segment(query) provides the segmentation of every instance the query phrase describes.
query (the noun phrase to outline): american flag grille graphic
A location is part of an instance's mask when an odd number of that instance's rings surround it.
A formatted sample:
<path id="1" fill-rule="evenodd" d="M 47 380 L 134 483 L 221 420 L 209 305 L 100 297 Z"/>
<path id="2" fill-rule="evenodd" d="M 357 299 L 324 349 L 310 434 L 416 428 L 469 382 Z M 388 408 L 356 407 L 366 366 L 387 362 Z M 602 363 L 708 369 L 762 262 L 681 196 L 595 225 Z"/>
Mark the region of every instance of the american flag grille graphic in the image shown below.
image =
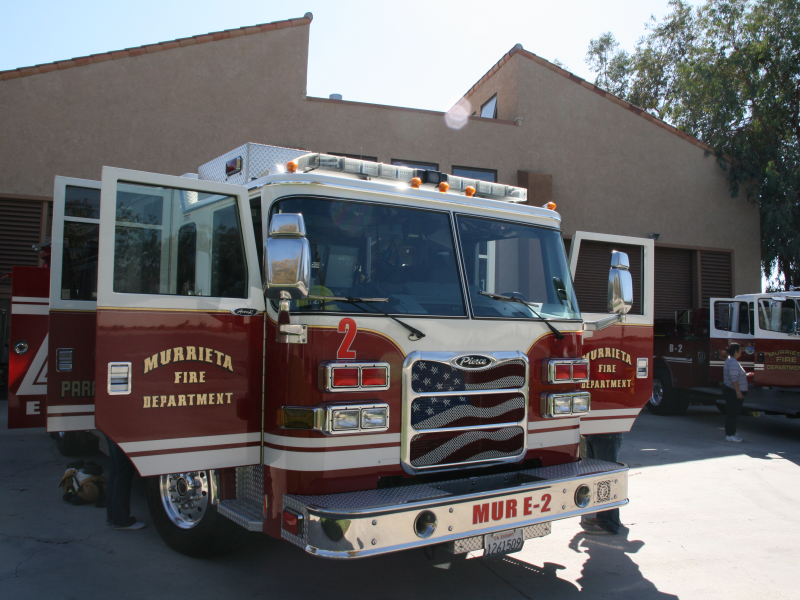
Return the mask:
<path id="1" fill-rule="evenodd" d="M 446 395 L 417 398 L 411 402 L 411 425 L 416 430 L 435 429 L 439 428 L 475 426 L 518 422 L 523 420 L 525 413 L 525 397 L 519 393 L 503 393 L 497 394 L 463 395 Z"/>
<path id="2" fill-rule="evenodd" d="M 415 467 L 426 467 L 444 464 L 458 464 L 519 455 L 523 452 L 525 431 L 520 426 L 497 429 L 424 433 L 416 435 L 411 439 L 410 463 Z"/>
<path id="3" fill-rule="evenodd" d="M 484 370 L 473 371 L 459 369 L 447 363 L 433 361 L 419 360 L 412 366 L 412 390 L 419 393 L 521 388 L 525 381 L 525 363 L 521 360 L 513 360 L 504 362 Z"/>

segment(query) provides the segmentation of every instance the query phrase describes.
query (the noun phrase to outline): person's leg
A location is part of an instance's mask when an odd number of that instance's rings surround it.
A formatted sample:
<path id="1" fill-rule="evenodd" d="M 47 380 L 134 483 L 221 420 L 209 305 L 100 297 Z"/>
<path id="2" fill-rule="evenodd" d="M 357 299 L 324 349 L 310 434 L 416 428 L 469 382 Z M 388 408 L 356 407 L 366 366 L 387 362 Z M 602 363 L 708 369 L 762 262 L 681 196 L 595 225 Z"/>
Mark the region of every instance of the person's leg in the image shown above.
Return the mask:
<path id="1" fill-rule="evenodd" d="M 121 449 L 111 441 L 109 444 L 109 452 L 115 472 L 115 477 L 110 497 L 108 502 L 113 525 L 118 526 L 126 525 L 131 520 L 130 509 L 130 496 L 133 473 L 133 465 Z"/>
<path id="2" fill-rule="evenodd" d="M 106 485 L 106 497 L 107 521 L 112 524 L 114 523 L 113 507 L 114 487 L 117 475 L 115 463 L 112 452 L 115 444 L 106 436 L 109 451 L 110 465 Z"/>
<path id="3" fill-rule="evenodd" d="M 618 462 L 619 454 L 621 446 L 622 434 L 601 434 L 585 436 L 586 458 L 591 458 L 613 462 Z M 619 515 L 619 507 L 605 511 L 601 511 L 593 515 L 584 515 L 581 522 L 584 529 L 597 527 L 609 533 L 617 533 L 622 524 Z"/>
<path id="4" fill-rule="evenodd" d="M 736 396 L 736 391 L 732 388 L 725 386 L 723 389 L 723 393 L 726 403 L 726 407 L 725 430 L 726 436 L 732 436 L 736 434 L 737 421 L 738 415 L 742 407 L 743 400 L 739 400 Z"/>

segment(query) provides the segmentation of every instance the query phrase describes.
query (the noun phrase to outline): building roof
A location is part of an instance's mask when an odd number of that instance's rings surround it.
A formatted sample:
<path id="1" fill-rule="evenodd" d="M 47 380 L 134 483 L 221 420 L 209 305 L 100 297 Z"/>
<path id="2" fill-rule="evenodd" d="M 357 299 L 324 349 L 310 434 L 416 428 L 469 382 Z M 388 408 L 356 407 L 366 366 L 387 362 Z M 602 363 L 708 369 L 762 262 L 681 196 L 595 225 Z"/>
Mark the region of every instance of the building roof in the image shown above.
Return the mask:
<path id="1" fill-rule="evenodd" d="M 694 145 L 707 151 L 714 152 L 714 148 L 707 144 L 652 115 L 644 109 L 622 99 L 535 54 L 524 49 L 521 44 L 517 44 L 500 59 L 488 72 L 469 89 L 459 102 L 469 98 L 495 73 L 514 55 L 518 54 L 541 65 L 596 94 L 607 99 L 637 115 L 648 120 L 658 126 Z"/>
<path id="2" fill-rule="evenodd" d="M 314 17 L 309 11 L 301 18 L 284 20 L 209 33 L 170 41 L 96 54 L 32 66 L 0 71 L 0 80 L 3 81 L 77 67 L 85 65 L 147 54 L 205 43 L 292 27 L 309 25 Z"/>

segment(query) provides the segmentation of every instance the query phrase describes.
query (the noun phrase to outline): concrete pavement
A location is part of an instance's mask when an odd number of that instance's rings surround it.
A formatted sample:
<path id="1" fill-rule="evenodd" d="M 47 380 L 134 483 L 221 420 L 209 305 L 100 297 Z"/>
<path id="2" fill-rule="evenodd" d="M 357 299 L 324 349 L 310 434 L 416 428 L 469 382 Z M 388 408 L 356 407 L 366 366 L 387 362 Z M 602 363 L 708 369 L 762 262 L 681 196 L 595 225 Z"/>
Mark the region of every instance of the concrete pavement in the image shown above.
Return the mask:
<path id="1" fill-rule="evenodd" d="M 488 562 L 478 558 L 431 562 L 421 550 L 350 562 L 325 560 L 308 555 L 285 542 L 250 533 L 234 555 L 208 560 L 191 559 L 173 552 L 159 539 L 148 514 L 141 480 L 135 480 L 132 512 L 150 526 L 141 531 L 112 531 L 105 526 L 105 511 L 91 505 L 76 507 L 62 503 L 57 485 L 67 462 L 43 430 L 6 430 L 6 402 L 0 403 L 0 598 L 84 598 L 95 594 L 118 599 L 180 597 L 196 599 L 227 597 L 315 599 L 324 598 L 525 598 L 746 599 L 798 598 L 800 589 L 795 543 L 800 537 L 800 518 L 795 504 L 800 492 L 800 419 L 740 417 L 739 432 L 746 441 L 738 446 L 724 442 L 723 417 L 712 407 L 692 407 L 685 417 L 661 418 L 643 412 L 624 441 L 620 459 L 631 464 L 630 505 L 622 509 L 622 519 L 629 527 L 619 536 L 590 537 L 582 533 L 575 518 L 555 522 L 551 536 L 527 542 L 521 552 Z M 105 455 L 91 457 L 107 466 Z"/>

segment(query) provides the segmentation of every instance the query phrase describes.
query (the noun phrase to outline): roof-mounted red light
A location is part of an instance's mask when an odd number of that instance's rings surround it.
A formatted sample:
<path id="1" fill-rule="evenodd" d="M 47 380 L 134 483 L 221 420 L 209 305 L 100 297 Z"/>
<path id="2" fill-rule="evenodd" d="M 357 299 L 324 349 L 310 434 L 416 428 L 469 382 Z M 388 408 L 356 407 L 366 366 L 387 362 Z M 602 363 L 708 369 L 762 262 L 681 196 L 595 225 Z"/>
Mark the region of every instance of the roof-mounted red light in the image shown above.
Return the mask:
<path id="1" fill-rule="evenodd" d="M 227 178 L 238 173 L 241 172 L 243 163 L 241 156 L 228 160 L 225 164 L 225 174 Z"/>

